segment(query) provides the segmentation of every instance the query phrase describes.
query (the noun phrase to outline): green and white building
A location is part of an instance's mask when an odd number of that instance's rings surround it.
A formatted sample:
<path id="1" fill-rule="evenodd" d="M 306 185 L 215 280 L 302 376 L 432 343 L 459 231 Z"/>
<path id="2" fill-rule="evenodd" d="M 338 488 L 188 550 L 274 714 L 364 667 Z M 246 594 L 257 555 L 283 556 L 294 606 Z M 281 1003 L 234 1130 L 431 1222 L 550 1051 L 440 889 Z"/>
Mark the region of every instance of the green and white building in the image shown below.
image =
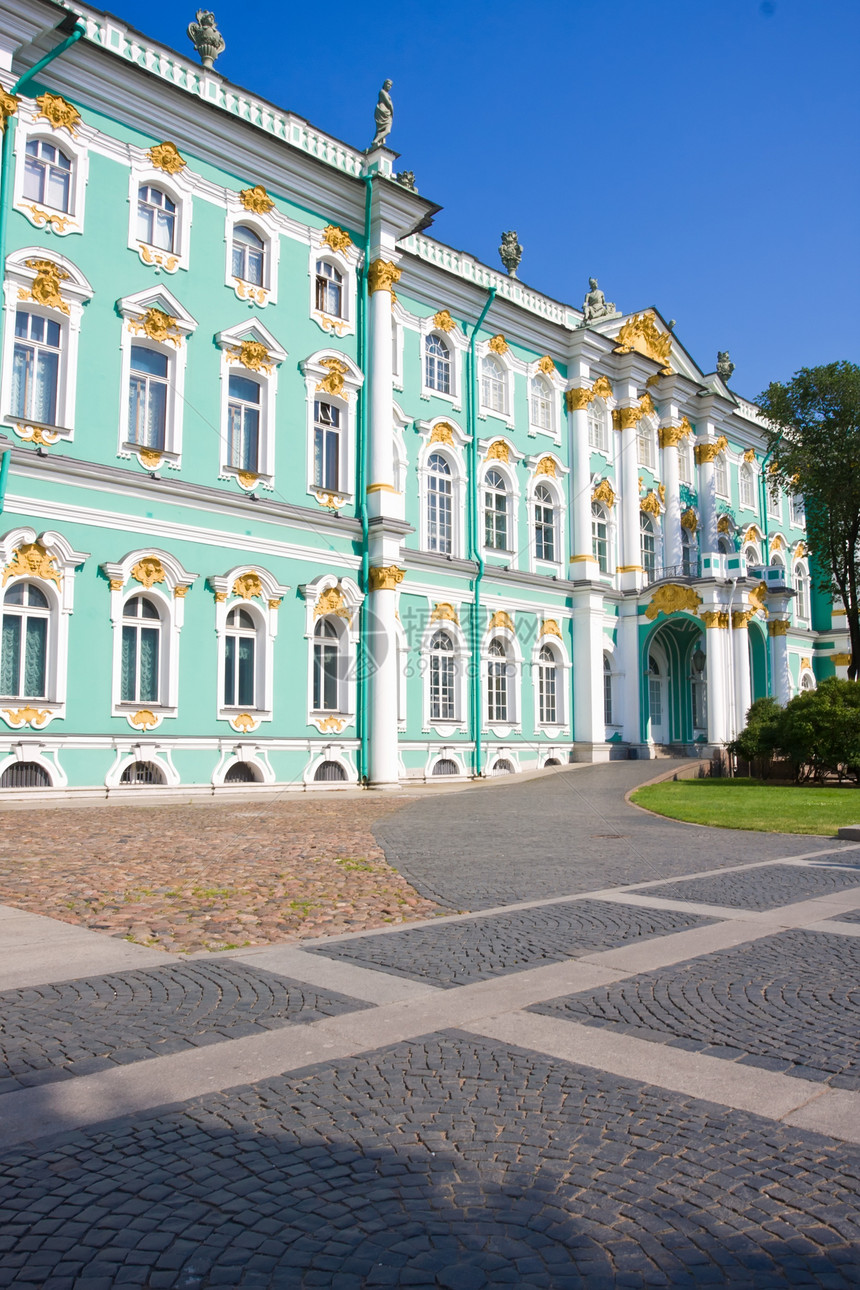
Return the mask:
<path id="1" fill-rule="evenodd" d="M 595 292 L 577 309 L 432 239 L 436 205 L 418 194 L 386 145 L 355 149 L 99 11 L 42 0 L 0 0 L 0 113 L 4 126 L 0 252 L 4 269 L 2 324 L 0 787 L 122 792 L 142 784 L 208 792 L 241 782 L 293 787 L 505 773 L 575 760 L 651 756 L 660 745 L 717 749 L 741 726 L 751 699 L 771 691 L 782 700 L 847 665 L 845 633 L 810 583 L 801 510 L 767 487 L 763 429 L 756 408 L 695 362 L 655 309 L 618 312 Z"/>

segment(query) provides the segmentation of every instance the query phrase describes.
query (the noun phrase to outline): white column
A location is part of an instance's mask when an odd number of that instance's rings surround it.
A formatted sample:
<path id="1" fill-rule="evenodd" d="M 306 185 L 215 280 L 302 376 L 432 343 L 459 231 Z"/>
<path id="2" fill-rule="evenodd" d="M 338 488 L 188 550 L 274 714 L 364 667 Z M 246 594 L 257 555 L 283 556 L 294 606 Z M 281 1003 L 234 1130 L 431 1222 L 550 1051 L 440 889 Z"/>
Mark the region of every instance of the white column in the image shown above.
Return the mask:
<path id="1" fill-rule="evenodd" d="M 727 638 L 727 619 L 725 613 L 714 609 L 703 611 L 701 615 L 705 624 L 708 721 L 708 743 L 715 745 L 723 745 L 728 737 L 728 699 L 726 670 Z"/>
<path id="2" fill-rule="evenodd" d="M 629 745 L 639 747 L 642 743 L 640 724 L 640 663 L 638 606 L 634 604 L 625 603 L 621 607 L 618 630 L 618 651 L 623 671 L 620 687 L 623 704 L 623 738 Z"/>
<path id="3" fill-rule="evenodd" d="M 681 513 L 678 450 L 677 446 L 680 439 L 679 428 L 675 426 L 663 426 L 659 431 L 662 454 L 662 475 L 665 491 L 664 539 L 666 556 L 664 564 L 680 567 L 682 561 L 681 529 L 680 520 Z"/>
<path id="4" fill-rule="evenodd" d="M 369 778 L 373 788 L 399 788 L 398 728 L 397 715 L 398 666 L 396 624 L 397 586 L 403 579 L 404 571 L 393 564 L 388 566 L 370 566 L 370 587 L 366 617 L 367 653 L 370 675 L 369 736 Z"/>
<path id="5" fill-rule="evenodd" d="M 573 711 L 574 759 L 578 761 L 606 760 L 608 756 L 604 718 L 603 691 L 603 595 L 598 591 L 584 590 L 572 593 L 573 659 L 572 673 L 573 695 Z"/>
<path id="6" fill-rule="evenodd" d="M 587 409 L 589 392 L 581 387 L 566 391 L 566 400 L 570 457 L 572 468 L 571 477 L 572 497 L 571 501 L 572 517 L 570 528 L 571 553 L 570 558 L 570 576 L 576 580 L 594 577 L 597 573 L 597 566 L 593 556 L 591 529 L 590 451 L 588 441 Z"/>
<path id="7" fill-rule="evenodd" d="M 371 517 L 394 512 L 389 500 L 394 492 L 394 440 L 392 362 L 392 286 L 400 278 L 400 271 L 393 262 L 378 259 L 369 267 L 368 282 L 370 291 L 369 312 L 369 463 L 367 486 L 368 511 Z"/>
<path id="8" fill-rule="evenodd" d="M 639 408 L 630 406 L 617 409 L 614 415 L 614 423 L 621 437 L 620 458 L 621 502 L 621 536 L 620 585 L 622 590 L 637 589 L 642 585 L 642 568 L 640 526 L 640 512 L 636 429 L 639 418 Z"/>
<path id="9" fill-rule="evenodd" d="M 772 693 L 781 705 L 786 705 L 791 697 L 791 686 L 788 659 L 788 646 L 787 633 L 789 625 L 788 619 L 771 619 L 768 625 L 769 644 L 771 659 Z"/>
<path id="10" fill-rule="evenodd" d="M 738 734 L 746 725 L 746 716 L 752 701 L 748 622 L 749 616 L 747 611 L 733 611 L 732 616 L 732 635 L 735 695 L 735 728 L 733 734 Z"/>

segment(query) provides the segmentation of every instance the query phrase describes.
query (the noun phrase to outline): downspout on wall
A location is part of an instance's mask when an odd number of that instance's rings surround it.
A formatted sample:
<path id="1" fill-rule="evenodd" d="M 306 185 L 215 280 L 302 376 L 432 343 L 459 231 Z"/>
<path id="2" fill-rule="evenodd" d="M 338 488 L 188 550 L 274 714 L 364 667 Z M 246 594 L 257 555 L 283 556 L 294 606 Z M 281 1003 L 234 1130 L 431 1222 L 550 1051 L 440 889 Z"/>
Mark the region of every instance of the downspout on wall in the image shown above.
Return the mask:
<path id="1" fill-rule="evenodd" d="M 470 436 L 469 511 L 470 558 L 476 562 L 477 568 L 473 590 L 473 603 L 470 617 L 471 637 L 472 672 L 470 688 L 471 724 L 474 742 L 473 769 L 476 778 L 482 774 L 481 728 L 481 674 L 480 635 L 481 585 L 485 570 L 479 537 L 478 510 L 477 380 L 475 357 L 475 345 L 476 337 L 496 296 L 496 288 L 491 287 L 483 310 L 471 332 L 468 351 L 469 367 L 467 383 L 467 432 Z"/>
<path id="2" fill-rule="evenodd" d="M 357 449 L 358 478 L 357 482 L 359 519 L 361 524 L 361 553 L 360 586 L 362 599 L 359 611 L 358 706 L 359 761 L 359 779 L 363 784 L 368 778 L 368 698 L 369 694 L 368 655 L 366 624 L 369 575 L 369 526 L 367 504 L 367 411 L 369 394 L 368 333 L 368 273 L 370 249 L 370 232 L 373 173 L 363 176 L 365 187 L 364 261 L 360 274 L 360 296 L 358 338 L 358 367 L 366 375 L 358 398 Z"/>

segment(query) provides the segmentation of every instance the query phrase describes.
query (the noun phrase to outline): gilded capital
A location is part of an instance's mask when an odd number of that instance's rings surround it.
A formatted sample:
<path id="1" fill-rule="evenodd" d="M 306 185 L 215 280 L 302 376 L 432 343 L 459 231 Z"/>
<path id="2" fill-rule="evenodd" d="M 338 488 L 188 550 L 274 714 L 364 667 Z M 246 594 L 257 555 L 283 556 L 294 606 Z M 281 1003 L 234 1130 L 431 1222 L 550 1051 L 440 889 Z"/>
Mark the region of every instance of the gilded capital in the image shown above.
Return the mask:
<path id="1" fill-rule="evenodd" d="M 673 447 L 678 445 L 683 437 L 682 426 L 667 425 L 659 428 L 659 443 L 661 448 Z"/>
<path id="2" fill-rule="evenodd" d="M 8 118 L 17 112 L 18 104 L 18 99 L 14 96 L 0 89 L 0 131 L 4 131 Z"/>
<path id="3" fill-rule="evenodd" d="M 732 611 L 732 628 L 736 630 L 747 628 L 750 620 L 754 616 L 755 610 L 750 610 L 746 611 Z"/>
<path id="4" fill-rule="evenodd" d="M 770 636 L 775 637 L 784 636 L 788 633 L 789 625 L 788 620 L 782 620 L 777 619 L 769 621 L 768 630 Z"/>
<path id="5" fill-rule="evenodd" d="M 389 566 L 371 566 L 369 570 L 369 590 L 373 592 L 385 590 L 393 590 L 403 581 L 406 571 L 393 564 Z"/>
<path id="6" fill-rule="evenodd" d="M 367 276 L 369 293 L 373 294 L 380 289 L 391 292 L 395 284 L 399 282 L 401 275 L 401 269 L 392 262 L 377 259 L 369 267 Z"/>
<path id="7" fill-rule="evenodd" d="M 629 430 L 635 428 L 643 414 L 642 409 L 638 406 L 617 408 L 613 412 L 612 416 L 614 428 L 619 431 Z"/>
<path id="8" fill-rule="evenodd" d="M 565 395 L 567 410 L 572 411 L 581 410 L 587 408 L 592 400 L 594 395 L 592 390 L 580 387 L 567 390 Z"/>
<path id="9" fill-rule="evenodd" d="M 707 610 L 702 612 L 701 617 L 707 629 L 728 629 L 728 613 L 724 611 Z"/>
<path id="10" fill-rule="evenodd" d="M 834 653 L 831 657 L 835 666 L 840 667 L 846 667 L 850 666 L 852 655 L 849 653 Z"/>

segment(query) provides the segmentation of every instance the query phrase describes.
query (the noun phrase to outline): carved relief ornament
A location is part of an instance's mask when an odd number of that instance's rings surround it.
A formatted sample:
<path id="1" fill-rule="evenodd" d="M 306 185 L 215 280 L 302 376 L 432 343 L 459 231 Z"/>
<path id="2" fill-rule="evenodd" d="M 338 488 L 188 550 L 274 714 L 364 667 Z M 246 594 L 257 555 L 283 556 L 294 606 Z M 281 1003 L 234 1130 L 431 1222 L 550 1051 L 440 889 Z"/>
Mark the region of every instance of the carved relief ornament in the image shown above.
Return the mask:
<path id="1" fill-rule="evenodd" d="M 14 96 L 8 93 L 0 87 L 0 132 L 5 131 L 7 120 L 17 112 L 19 100 Z"/>
<path id="2" fill-rule="evenodd" d="M 228 362 L 237 362 L 249 369 L 258 372 L 271 373 L 273 365 L 269 350 L 263 342 L 256 340 L 244 340 L 236 347 L 229 347 L 225 352 Z"/>
<path id="3" fill-rule="evenodd" d="M 447 602 L 441 602 L 435 604 L 430 616 L 430 621 L 451 621 L 458 625 L 460 621 L 456 610 L 454 606 Z"/>
<path id="4" fill-rule="evenodd" d="M 239 733 L 249 733 L 254 731 L 259 723 L 255 717 L 249 713 L 240 713 L 230 718 L 230 725 Z"/>
<path id="5" fill-rule="evenodd" d="M 769 613 L 767 606 L 767 584 L 763 581 L 749 592 L 748 597 L 749 603 L 755 612 L 761 611 L 767 618 Z"/>
<path id="6" fill-rule="evenodd" d="M 595 398 L 605 399 L 611 396 L 613 392 L 609 379 L 602 374 L 595 381 L 590 389 L 583 387 L 567 390 L 565 397 L 568 411 L 581 410 L 588 407 Z"/>
<path id="7" fill-rule="evenodd" d="M 730 518 L 727 514 L 723 514 L 718 518 L 717 529 L 718 533 L 729 535 L 732 531 L 732 526 Z"/>
<path id="8" fill-rule="evenodd" d="M 743 457 L 744 462 L 750 463 L 754 463 L 756 459 L 755 451 L 751 447 L 744 452 Z"/>
<path id="9" fill-rule="evenodd" d="M 35 120 L 46 119 L 55 130 L 65 129 L 75 138 L 77 133 L 75 128 L 80 121 L 80 112 L 70 103 L 60 96 L 44 93 L 36 99 L 38 110 Z"/>
<path id="10" fill-rule="evenodd" d="M 69 316 L 70 311 L 69 306 L 61 297 L 60 284 L 71 276 L 52 261 L 45 259 L 29 259 L 24 262 L 26 267 L 35 270 L 35 278 L 30 288 L 19 287 L 18 298 L 22 300 L 31 300 L 43 306 L 59 310 Z"/>
<path id="11" fill-rule="evenodd" d="M 259 575 L 253 572 L 248 572 L 236 578 L 233 585 L 232 594 L 247 600 L 254 598 L 263 598 L 263 589 Z"/>
<path id="12" fill-rule="evenodd" d="M 616 430 L 622 431 L 636 428 L 640 419 L 643 415 L 643 410 L 638 405 L 613 409 L 612 415 L 613 425 Z"/>
<path id="13" fill-rule="evenodd" d="M 154 728 L 159 724 L 159 719 L 150 709 L 142 709 L 128 717 L 130 724 L 144 731 Z"/>
<path id="14" fill-rule="evenodd" d="M 831 657 L 835 667 L 850 667 L 852 657 L 851 653 L 841 652 L 839 653 L 834 653 Z"/>
<path id="15" fill-rule="evenodd" d="M 604 478 L 596 487 L 592 494 L 592 501 L 601 502 L 610 507 L 614 506 L 616 499 L 616 495 L 608 480 Z"/>
<path id="16" fill-rule="evenodd" d="M 768 625 L 768 631 L 770 636 L 775 637 L 784 636 L 788 633 L 789 627 L 789 621 L 784 619 L 782 620 L 776 619 L 770 621 Z"/>
<path id="17" fill-rule="evenodd" d="M 166 574 L 161 560 L 155 556 L 147 556 L 134 565 L 131 571 L 131 576 L 148 590 L 156 583 L 166 582 Z"/>
<path id="18" fill-rule="evenodd" d="M 539 633 L 539 637 L 546 635 L 554 636 L 561 639 L 561 633 L 557 620 L 549 618 L 542 621 L 540 625 Z"/>
<path id="19" fill-rule="evenodd" d="M 537 367 L 540 372 L 551 376 L 556 370 L 555 363 L 549 355 L 543 355 L 538 361 Z"/>
<path id="20" fill-rule="evenodd" d="M 50 710 L 39 710 L 29 704 L 17 709 L 3 709 L 6 723 L 16 728 L 26 725 L 36 728 L 43 727 L 51 714 Z"/>
<path id="21" fill-rule="evenodd" d="M 261 184 L 239 191 L 239 199 L 246 210 L 259 215 L 268 214 L 276 204 Z"/>
<path id="22" fill-rule="evenodd" d="M 535 472 L 535 476 L 546 475 L 554 478 L 557 476 L 557 472 L 555 460 L 550 456 L 544 456 L 538 463 Z"/>
<path id="23" fill-rule="evenodd" d="M 510 449 L 508 444 L 504 439 L 500 439 L 493 442 L 489 447 L 486 454 L 485 461 L 498 460 L 508 464 L 510 460 Z"/>
<path id="24" fill-rule="evenodd" d="M 147 154 L 153 166 L 171 175 L 175 175 L 185 167 L 187 163 L 180 154 L 175 144 L 166 141 L 149 148 Z"/>
<path id="25" fill-rule="evenodd" d="M 371 566 L 369 570 L 369 590 L 373 592 L 385 590 L 394 590 L 403 581 L 406 571 L 393 564 L 389 566 Z"/>
<path id="26" fill-rule="evenodd" d="M 663 374 L 670 374 L 669 360 L 671 353 L 672 336 L 669 332 L 661 333 L 656 324 L 654 313 L 648 312 L 629 319 L 618 332 L 615 353 L 626 354 L 635 350 L 663 364 Z"/>
<path id="27" fill-rule="evenodd" d="M 314 619 L 328 615 L 335 615 L 345 619 L 347 623 L 351 623 L 351 615 L 347 607 L 343 593 L 339 587 L 330 587 L 322 592 L 318 598 L 314 610 Z"/>
<path id="28" fill-rule="evenodd" d="M 749 621 L 753 618 L 756 611 L 751 609 L 744 611 L 732 611 L 732 624 L 733 630 L 736 630 L 748 628 Z"/>
<path id="29" fill-rule="evenodd" d="M 490 620 L 489 629 L 501 628 L 506 629 L 512 633 L 515 633 L 515 628 L 513 620 L 507 612 L 502 610 L 495 611 Z"/>
<path id="30" fill-rule="evenodd" d="M 3 570 L 2 585 L 5 586 L 10 577 L 27 576 L 53 582 L 60 589 L 62 582 L 61 575 L 55 566 L 54 559 L 38 541 L 22 545 L 14 550 L 11 559 Z"/>
<path id="31" fill-rule="evenodd" d="M 181 346 L 183 338 L 182 333 L 176 325 L 177 321 L 175 317 L 156 307 L 150 307 L 142 319 L 129 319 L 128 326 L 129 331 L 138 334 L 143 333 L 155 341 L 161 343 L 172 342 L 177 349 Z"/>
<path id="32" fill-rule="evenodd" d="M 654 620 L 660 612 L 669 615 L 679 612 L 687 611 L 696 614 L 702 602 L 701 597 L 690 587 L 677 584 L 664 584 L 656 589 L 645 612 L 645 616 L 650 620 Z"/>
<path id="33" fill-rule="evenodd" d="M 329 357 L 321 361 L 321 366 L 327 369 L 328 374 L 317 385 L 315 390 L 325 392 L 348 400 L 348 394 L 344 388 L 344 376 L 348 374 L 350 368 L 340 359 Z"/>
<path id="34" fill-rule="evenodd" d="M 369 266 L 367 277 L 369 293 L 373 294 L 379 290 L 392 291 L 393 287 L 399 282 L 402 270 L 392 262 L 378 259 Z"/>
<path id="35" fill-rule="evenodd" d="M 448 309 L 442 309 L 433 316 L 433 321 L 434 327 L 447 333 L 455 329 L 456 324 Z"/>
<path id="36" fill-rule="evenodd" d="M 500 355 L 507 353 L 510 348 L 503 334 L 497 334 L 492 337 L 488 343 L 488 349 L 493 352 Z"/>
<path id="37" fill-rule="evenodd" d="M 346 252 L 352 244 L 352 239 L 349 233 L 344 229 L 333 224 L 329 224 L 324 227 L 321 239 L 322 243 L 328 245 L 333 252 L 341 253 Z"/>
<path id="38" fill-rule="evenodd" d="M 431 444 L 435 442 L 442 442 L 453 446 L 454 442 L 452 426 L 445 422 L 439 422 L 432 430 L 429 441 Z"/>
<path id="39" fill-rule="evenodd" d="M 692 507 L 689 507 L 682 513 L 680 521 L 682 527 L 695 535 L 698 527 L 698 518 L 695 511 Z"/>
<path id="40" fill-rule="evenodd" d="M 27 422 L 15 422 L 14 432 L 23 442 L 46 448 L 53 446 L 59 441 L 60 434 L 49 427 Z"/>
<path id="41" fill-rule="evenodd" d="M 657 517 L 661 515 L 661 510 L 659 498 L 652 488 L 640 502 L 640 509 Z"/>

